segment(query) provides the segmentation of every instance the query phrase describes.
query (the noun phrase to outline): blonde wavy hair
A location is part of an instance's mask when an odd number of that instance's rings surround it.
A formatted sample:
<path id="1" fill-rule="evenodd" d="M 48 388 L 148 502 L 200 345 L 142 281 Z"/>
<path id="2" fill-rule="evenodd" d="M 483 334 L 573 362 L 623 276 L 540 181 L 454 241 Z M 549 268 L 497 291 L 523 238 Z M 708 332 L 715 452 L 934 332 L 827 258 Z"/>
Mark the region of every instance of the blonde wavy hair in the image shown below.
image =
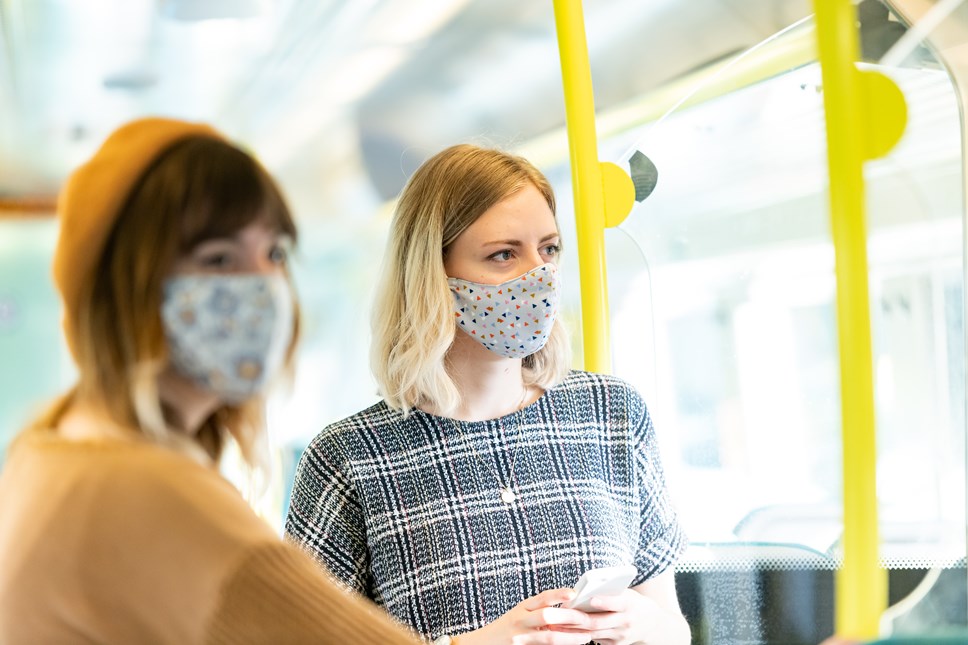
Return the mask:
<path id="1" fill-rule="evenodd" d="M 455 411 L 462 397 L 448 371 L 447 355 L 457 332 L 443 260 L 450 245 L 488 209 L 529 185 L 537 188 L 555 214 L 555 197 L 545 176 L 527 160 L 498 150 L 463 144 L 445 149 L 426 161 L 413 175 L 402 192 L 394 214 L 381 278 L 377 290 L 372 322 L 371 368 L 387 405 L 405 412 L 430 401 L 441 415 Z M 522 361 L 525 382 L 548 389 L 562 380 L 570 367 L 570 348 L 564 324 L 557 319 L 545 347 Z"/>
<path id="2" fill-rule="evenodd" d="M 152 439 L 218 461 L 229 435 L 235 440 L 246 463 L 255 470 L 266 469 L 264 401 L 259 397 L 238 405 L 221 405 L 204 423 L 193 440 L 169 426 L 157 388 L 158 377 L 168 363 L 168 350 L 160 315 L 163 283 L 177 259 L 204 240 L 229 236 L 258 220 L 296 240 L 297 231 L 289 210 L 276 184 L 255 159 L 227 142 L 207 137 L 188 137 L 172 145 L 157 158 L 132 189 L 117 218 L 88 283 L 82 285 L 77 305 L 64 320 L 65 330 L 73 340 L 79 375 L 77 384 L 29 426 L 28 430 L 51 430 L 75 400 L 89 401 L 102 409 L 117 426 Z M 289 370 L 299 334 L 298 309 L 285 365 Z"/>

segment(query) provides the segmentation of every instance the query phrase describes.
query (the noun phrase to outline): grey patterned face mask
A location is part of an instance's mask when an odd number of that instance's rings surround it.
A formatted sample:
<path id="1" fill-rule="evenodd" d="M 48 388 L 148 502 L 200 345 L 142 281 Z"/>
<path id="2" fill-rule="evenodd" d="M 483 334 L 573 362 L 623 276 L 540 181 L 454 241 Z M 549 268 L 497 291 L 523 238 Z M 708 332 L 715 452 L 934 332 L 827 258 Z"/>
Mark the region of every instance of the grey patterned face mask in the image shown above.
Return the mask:
<path id="1" fill-rule="evenodd" d="M 237 275 L 202 275 L 178 275 L 165 281 L 161 315 L 168 344 L 171 363 L 176 370 L 229 403 L 240 403 L 262 391 L 281 366 L 292 336 L 293 320 L 293 297 L 287 279 L 278 275 L 247 274 Z"/>
<path id="2" fill-rule="evenodd" d="M 524 358 L 542 349 L 551 333 L 557 314 L 560 290 L 556 264 L 547 263 L 509 281 L 494 285 L 483 284 L 452 277 L 447 281 L 454 298 L 453 304 L 455 319 L 458 327 L 488 349 L 508 358 Z"/>

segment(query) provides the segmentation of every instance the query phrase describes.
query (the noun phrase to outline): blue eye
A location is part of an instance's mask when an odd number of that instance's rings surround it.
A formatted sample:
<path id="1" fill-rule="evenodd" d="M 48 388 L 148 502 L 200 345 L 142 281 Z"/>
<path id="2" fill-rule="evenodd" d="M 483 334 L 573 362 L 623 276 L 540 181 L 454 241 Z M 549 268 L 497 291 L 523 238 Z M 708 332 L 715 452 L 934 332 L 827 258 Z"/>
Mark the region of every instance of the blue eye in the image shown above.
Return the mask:
<path id="1" fill-rule="evenodd" d="M 503 261 L 509 261 L 512 257 L 512 251 L 508 249 L 494 253 L 489 257 L 494 260 Z"/>
<path id="2" fill-rule="evenodd" d="M 545 251 L 546 255 L 553 256 L 557 256 L 560 252 L 560 248 L 558 244 L 553 244 L 545 247 Z"/>

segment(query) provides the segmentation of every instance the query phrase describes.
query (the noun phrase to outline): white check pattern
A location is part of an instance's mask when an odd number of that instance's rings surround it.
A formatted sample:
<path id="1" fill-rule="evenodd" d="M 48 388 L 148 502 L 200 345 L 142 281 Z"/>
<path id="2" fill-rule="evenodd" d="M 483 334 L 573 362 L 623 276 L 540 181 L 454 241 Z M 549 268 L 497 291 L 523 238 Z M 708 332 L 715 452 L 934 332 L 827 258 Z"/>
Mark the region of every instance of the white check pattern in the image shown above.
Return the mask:
<path id="1" fill-rule="evenodd" d="M 415 411 L 407 417 L 381 403 L 326 428 L 305 451 L 298 466 L 286 527 L 289 539 L 305 548 L 342 583 L 382 605 L 390 613 L 429 638 L 473 630 L 496 619 L 519 602 L 546 589 L 573 586 L 587 568 L 632 564 L 639 570 L 634 586 L 670 567 L 685 547 L 685 540 L 667 492 L 650 416 L 639 394 L 628 383 L 613 377 L 576 371 L 520 413 L 482 422 L 462 422 Z M 510 505 L 500 500 L 500 486 L 512 480 L 518 499 Z M 518 450 L 513 479 L 509 472 L 514 449 Z"/>

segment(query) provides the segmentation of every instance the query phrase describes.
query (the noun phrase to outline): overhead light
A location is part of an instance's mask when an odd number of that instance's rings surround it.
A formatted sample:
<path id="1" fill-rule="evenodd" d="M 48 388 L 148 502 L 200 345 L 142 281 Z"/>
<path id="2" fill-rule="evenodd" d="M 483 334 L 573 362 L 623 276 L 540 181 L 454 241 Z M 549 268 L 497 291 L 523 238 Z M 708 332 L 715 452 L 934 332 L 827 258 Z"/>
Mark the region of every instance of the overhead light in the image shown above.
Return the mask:
<path id="1" fill-rule="evenodd" d="M 281 122 L 272 127 L 270 138 L 259 146 L 261 156 L 270 166 L 283 164 L 294 150 L 305 144 L 309 134 L 317 132 L 323 123 L 341 110 L 347 109 L 352 103 L 371 90 L 399 66 L 405 57 L 405 51 L 397 47 L 374 47 L 356 52 L 337 67 L 332 68 L 329 75 L 319 80 L 322 87 L 315 95 L 306 98 L 302 105 Z"/>
<path id="2" fill-rule="evenodd" d="M 157 83 L 158 79 L 157 75 L 152 71 L 145 69 L 130 69 L 113 73 L 106 76 L 103 80 L 103 84 L 106 89 L 116 89 L 130 91 L 141 91 L 153 86 Z"/>
<path id="3" fill-rule="evenodd" d="M 469 0 L 407 0 L 383 4 L 367 26 L 363 37 L 367 42 L 387 44 L 406 44 L 421 41 L 435 32 L 458 14 L 467 4 Z"/>
<path id="4" fill-rule="evenodd" d="M 257 17 L 263 13 L 263 2 L 259 0 L 160 0 L 160 13 L 164 17 L 182 21 L 200 21 L 216 19 L 240 19 Z"/>
<path id="5" fill-rule="evenodd" d="M 332 75 L 326 82 L 328 86 L 326 94 L 328 100 L 347 104 L 358 99 L 371 90 L 401 64 L 405 57 L 404 50 L 394 47 L 372 47 L 357 52 L 333 68 Z"/>

